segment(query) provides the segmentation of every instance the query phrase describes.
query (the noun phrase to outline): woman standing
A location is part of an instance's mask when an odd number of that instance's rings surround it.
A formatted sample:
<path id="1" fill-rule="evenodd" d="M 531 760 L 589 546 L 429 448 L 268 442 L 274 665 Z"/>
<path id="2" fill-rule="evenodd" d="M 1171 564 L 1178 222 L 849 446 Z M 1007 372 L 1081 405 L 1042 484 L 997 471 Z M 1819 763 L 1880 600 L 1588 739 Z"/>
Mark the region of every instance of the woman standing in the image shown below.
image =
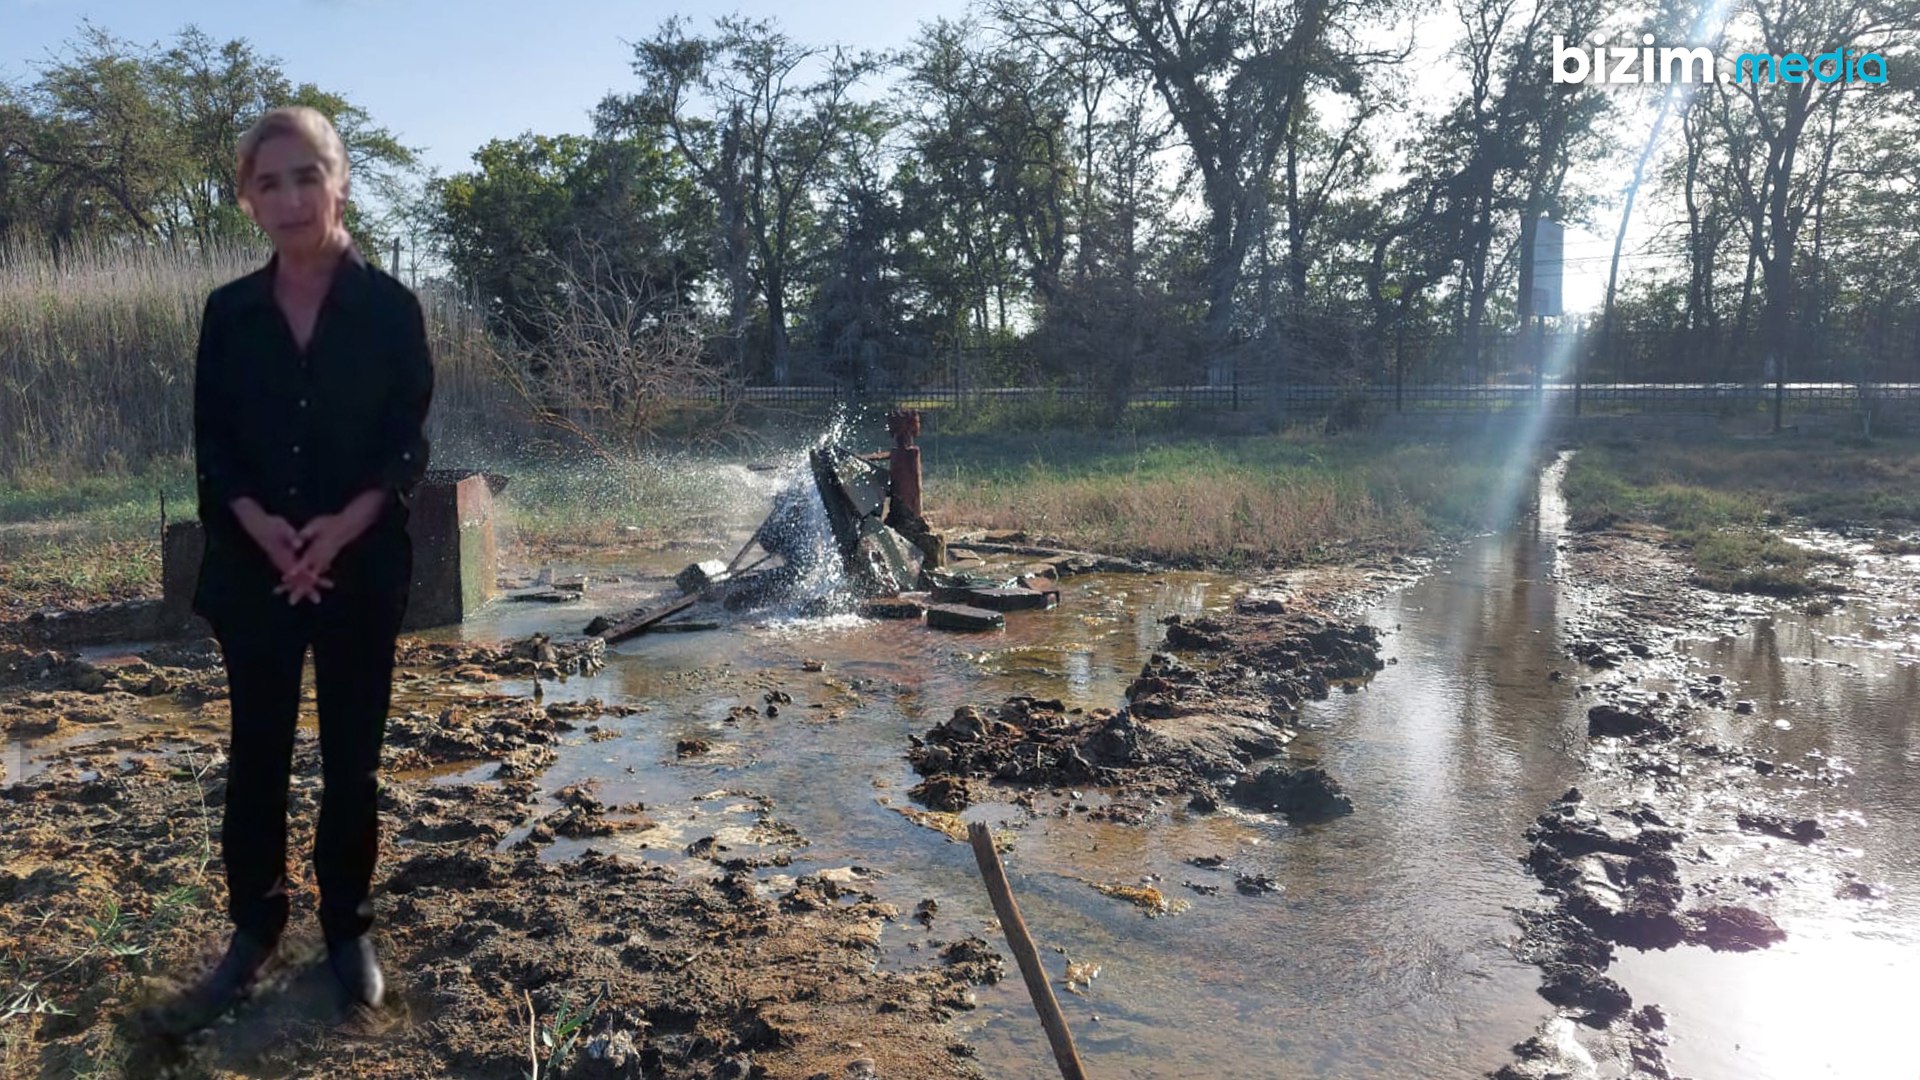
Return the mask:
<path id="1" fill-rule="evenodd" d="M 410 493 L 424 472 L 428 454 L 423 430 L 432 390 L 432 369 L 421 307 L 409 289 L 361 259 L 344 226 L 349 169 L 344 145 L 330 122 L 316 110 L 294 106 L 266 113 L 238 142 L 237 188 L 242 206 L 270 239 L 275 253 L 264 268 L 215 290 L 206 303 L 197 357 L 194 416 L 199 499 L 207 546 L 193 608 L 210 621 L 223 651 L 230 684 L 231 742 L 222 843 L 233 935 L 223 961 L 187 995 L 190 1026 L 210 1022 L 247 991 L 275 946 L 288 918 L 287 796 L 304 661 L 313 651 L 324 787 L 313 852 L 328 959 L 346 1006 L 379 1007 L 385 987 L 371 941 L 370 883 L 378 846 L 377 771 L 390 697 L 395 644 L 411 581 L 412 553 L 406 525 Z"/>

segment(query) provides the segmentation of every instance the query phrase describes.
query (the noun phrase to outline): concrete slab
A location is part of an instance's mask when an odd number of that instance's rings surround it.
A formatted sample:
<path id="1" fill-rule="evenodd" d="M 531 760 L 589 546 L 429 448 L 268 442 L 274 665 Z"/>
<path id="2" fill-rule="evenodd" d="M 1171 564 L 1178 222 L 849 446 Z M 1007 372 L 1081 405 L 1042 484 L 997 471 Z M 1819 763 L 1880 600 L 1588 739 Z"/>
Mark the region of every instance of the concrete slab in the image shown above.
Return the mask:
<path id="1" fill-rule="evenodd" d="M 414 548 L 414 577 L 402 629 L 414 629 L 458 623 L 484 605 L 493 596 L 497 573 L 492 492 L 486 475 L 474 473 L 456 481 L 427 480 L 416 489 L 409 526 Z"/>
<path id="2" fill-rule="evenodd" d="M 1026 610 L 1045 610 L 1057 605 L 1059 597 L 1059 590 L 1045 591 L 1028 588 L 977 588 L 967 590 L 964 603 L 980 608 L 1000 612 Z"/>
<path id="3" fill-rule="evenodd" d="M 926 609 L 926 623 L 930 628 L 947 630 L 971 632 L 987 631 L 1004 628 L 1005 622 L 1004 615 L 998 612 L 961 604 L 933 604 Z"/>

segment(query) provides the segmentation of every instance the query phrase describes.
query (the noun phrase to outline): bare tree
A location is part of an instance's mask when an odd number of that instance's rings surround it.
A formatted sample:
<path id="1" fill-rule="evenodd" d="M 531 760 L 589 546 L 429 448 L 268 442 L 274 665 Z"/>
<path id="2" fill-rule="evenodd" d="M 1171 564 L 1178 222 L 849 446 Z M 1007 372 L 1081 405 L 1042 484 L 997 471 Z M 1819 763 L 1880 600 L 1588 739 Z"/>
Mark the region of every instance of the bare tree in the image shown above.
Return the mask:
<path id="1" fill-rule="evenodd" d="M 1297 132 L 1296 114 L 1306 109 L 1310 89 L 1329 87 L 1346 93 L 1358 87 L 1360 65 L 1368 53 L 1354 35 L 1366 4 L 1353 0 L 1002 0 L 995 7 L 1000 18 L 1021 35 L 1071 43 L 1078 51 L 1108 60 L 1118 75 L 1146 79 L 1179 129 L 1193 158 L 1207 210 L 1206 338 L 1215 358 L 1208 375 L 1216 384 L 1229 378 L 1236 300 L 1248 255 L 1263 226 L 1275 166 Z"/>
<path id="2" fill-rule="evenodd" d="M 727 429 L 731 416 L 726 365 L 714 359 L 705 348 L 711 329 L 691 307 L 663 311 L 647 291 L 608 269 L 606 253 L 583 239 L 578 250 L 585 256 L 552 263 L 559 285 L 537 316 L 542 328 L 539 348 L 506 365 L 508 378 L 532 407 L 538 422 L 573 435 L 603 455 L 647 442 L 669 418 L 693 403 L 720 407 L 721 416 L 702 426 L 710 435 Z"/>

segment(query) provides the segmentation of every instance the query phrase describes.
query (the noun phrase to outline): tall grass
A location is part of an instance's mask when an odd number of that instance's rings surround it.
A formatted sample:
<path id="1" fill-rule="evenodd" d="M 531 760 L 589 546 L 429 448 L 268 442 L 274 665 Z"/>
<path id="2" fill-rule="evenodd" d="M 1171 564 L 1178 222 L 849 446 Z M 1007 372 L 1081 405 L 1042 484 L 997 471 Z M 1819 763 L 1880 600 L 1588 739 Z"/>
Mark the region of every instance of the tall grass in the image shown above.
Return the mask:
<path id="1" fill-rule="evenodd" d="M 262 266 L 267 254 L 263 247 L 221 245 L 193 248 L 82 242 L 53 256 L 44 247 L 16 244 L 0 249 L 0 484 L 29 487 L 84 476 L 147 471 L 156 461 L 185 460 L 190 455 L 193 363 L 204 299 L 213 288 Z M 525 406 L 496 374 L 499 362 L 472 307 L 447 293 L 430 290 L 423 295 L 436 353 L 436 404 L 429 431 L 459 446 L 464 432 L 483 429 L 491 439 L 526 433 Z"/>
<path id="2" fill-rule="evenodd" d="M 939 525 L 1016 529 L 1081 547 L 1179 564 L 1237 567 L 1289 564 L 1343 558 L 1364 551 L 1412 551 L 1440 537 L 1461 535 L 1495 524 L 1493 511 L 1512 450 L 1465 440 L 1443 444 L 1381 442 L 1300 432 L 1274 436 L 1200 437 L 1160 434 L 1121 437 L 1051 432 L 1042 436 L 935 436 L 925 439 L 927 511 Z"/>

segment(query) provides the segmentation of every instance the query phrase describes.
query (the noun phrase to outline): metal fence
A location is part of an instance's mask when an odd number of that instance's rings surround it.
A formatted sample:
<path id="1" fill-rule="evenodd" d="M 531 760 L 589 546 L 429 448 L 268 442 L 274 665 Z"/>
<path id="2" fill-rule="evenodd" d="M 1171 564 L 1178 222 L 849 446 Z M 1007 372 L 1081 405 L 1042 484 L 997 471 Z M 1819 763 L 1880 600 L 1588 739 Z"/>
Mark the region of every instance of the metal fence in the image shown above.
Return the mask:
<path id="1" fill-rule="evenodd" d="M 1541 407 L 1555 411 L 1660 411 L 1730 413 L 1771 407 L 1777 395 L 1774 385 L 1719 383 L 1604 383 L 1583 385 L 1506 383 L 1477 385 L 1312 384 L 1154 387 L 1137 389 L 1127 396 L 1129 409 L 1181 408 L 1217 411 L 1325 412 L 1337 406 L 1380 412 L 1472 411 Z M 710 399 L 773 405 L 849 403 L 866 406 L 930 408 L 991 406 L 998 403 L 1093 408 L 1114 405 L 1110 391 L 1086 387 L 963 387 L 886 388 L 817 385 L 811 386 L 732 386 L 710 392 Z M 1845 411 L 1886 404 L 1920 404 L 1920 383 L 1789 383 L 1779 393 L 1786 406 L 1797 410 Z"/>

